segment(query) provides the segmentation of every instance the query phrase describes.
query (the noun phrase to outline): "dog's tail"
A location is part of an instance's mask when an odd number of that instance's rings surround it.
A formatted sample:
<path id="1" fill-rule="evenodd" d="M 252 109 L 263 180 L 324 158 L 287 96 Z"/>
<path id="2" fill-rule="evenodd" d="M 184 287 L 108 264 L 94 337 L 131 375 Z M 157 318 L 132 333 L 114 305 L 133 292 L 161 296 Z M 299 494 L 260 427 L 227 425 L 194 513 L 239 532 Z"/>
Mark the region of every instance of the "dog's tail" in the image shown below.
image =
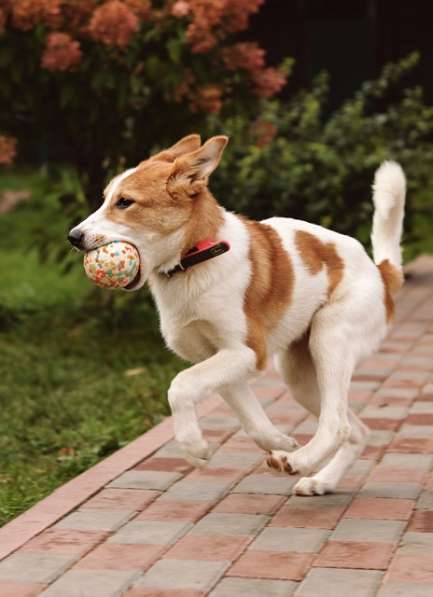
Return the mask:
<path id="1" fill-rule="evenodd" d="M 406 178 L 400 165 L 393 161 L 384 161 L 376 172 L 373 187 L 373 201 L 375 209 L 373 219 L 373 224 L 371 236 L 374 260 L 380 270 L 389 291 L 392 295 L 402 286 L 403 278 L 401 251 L 400 245 L 402 233 L 406 188 Z"/>

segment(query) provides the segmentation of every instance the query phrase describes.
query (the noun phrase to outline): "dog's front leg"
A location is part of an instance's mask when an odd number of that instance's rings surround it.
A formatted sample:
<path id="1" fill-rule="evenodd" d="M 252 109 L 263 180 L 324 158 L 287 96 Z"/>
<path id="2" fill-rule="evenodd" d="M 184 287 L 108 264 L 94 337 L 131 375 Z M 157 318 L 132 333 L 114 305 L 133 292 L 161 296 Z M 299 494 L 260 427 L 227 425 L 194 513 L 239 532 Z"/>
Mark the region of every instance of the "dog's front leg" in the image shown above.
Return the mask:
<path id="1" fill-rule="evenodd" d="M 291 451 L 298 447 L 296 440 L 286 435 L 277 429 L 270 420 L 256 396 L 247 383 L 236 383 L 220 389 L 220 394 L 236 413 L 245 431 L 264 451 L 279 450 Z"/>
<path id="2" fill-rule="evenodd" d="M 189 461 L 198 466 L 203 466 L 208 456 L 208 446 L 201 433 L 195 408 L 195 404 L 202 396 L 218 389 L 249 378 L 256 371 L 256 354 L 249 348 L 242 345 L 235 348 L 224 348 L 209 358 L 179 373 L 171 383 L 168 393 L 168 398 L 174 418 L 175 436 Z"/>

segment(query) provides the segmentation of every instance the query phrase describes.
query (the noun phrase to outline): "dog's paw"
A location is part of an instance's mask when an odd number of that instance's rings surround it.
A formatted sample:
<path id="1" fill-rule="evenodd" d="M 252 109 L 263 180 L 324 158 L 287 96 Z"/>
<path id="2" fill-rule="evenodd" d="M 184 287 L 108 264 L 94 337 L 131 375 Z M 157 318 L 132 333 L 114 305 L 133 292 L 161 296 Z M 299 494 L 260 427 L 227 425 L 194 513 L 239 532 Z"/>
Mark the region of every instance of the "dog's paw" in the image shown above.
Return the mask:
<path id="1" fill-rule="evenodd" d="M 307 475 L 311 473 L 311 469 L 303 464 L 301 457 L 297 457 L 297 451 L 290 453 L 279 450 L 273 450 L 266 460 L 268 467 L 277 471 L 293 475 L 299 474 L 303 475 Z"/>
<path id="2" fill-rule="evenodd" d="M 202 468 L 207 464 L 207 461 L 210 456 L 210 451 L 208 443 L 204 439 L 200 439 L 200 440 L 192 442 L 179 441 L 180 447 L 186 460 L 195 467 Z"/>
<path id="3" fill-rule="evenodd" d="M 333 491 L 333 487 L 330 484 L 313 477 L 302 477 L 296 484 L 293 489 L 293 494 L 300 496 L 306 496 L 323 495 L 327 493 L 331 493 Z"/>
<path id="4" fill-rule="evenodd" d="M 292 465 L 289 459 L 290 454 L 286 452 L 277 450 L 273 450 L 267 458 L 266 462 L 268 467 L 278 472 L 284 472 L 290 474 L 297 474 L 296 469 Z"/>
<path id="5" fill-rule="evenodd" d="M 268 452 L 270 452 L 274 450 L 278 450 L 290 452 L 294 450 L 299 448 L 298 442 L 293 438 L 282 433 L 266 434 L 251 434 L 256 443 L 263 449 Z"/>

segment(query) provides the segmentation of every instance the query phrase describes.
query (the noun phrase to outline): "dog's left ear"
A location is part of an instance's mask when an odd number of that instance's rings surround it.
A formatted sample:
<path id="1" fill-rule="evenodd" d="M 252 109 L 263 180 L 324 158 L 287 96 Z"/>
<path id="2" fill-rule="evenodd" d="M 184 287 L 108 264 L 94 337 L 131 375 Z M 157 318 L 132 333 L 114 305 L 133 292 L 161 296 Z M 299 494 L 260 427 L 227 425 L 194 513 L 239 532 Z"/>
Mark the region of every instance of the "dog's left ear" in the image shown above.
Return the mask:
<path id="1" fill-rule="evenodd" d="M 191 153 L 182 156 L 175 161 L 172 173 L 168 182 L 169 186 L 173 189 L 181 187 L 191 196 L 200 192 L 207 183 L 210 175 L 218 166 L 224 150 L 228 142 L 228 137 L 222 135 L 213 137 L 206 142 L 201 148 Z"/>
<path id="2" fill-rule="evenodd" d="M 187 136 L 186 136 L 169 148 L 158 153 L 152 156 L 147 160 L 141 163 L 147 162 L 150 160 L 156 160 L 170 162 L 174 162 L 178 157 L 192 152 L 200 148 L 201 142 L 200 134 L 192 134 Z"/>

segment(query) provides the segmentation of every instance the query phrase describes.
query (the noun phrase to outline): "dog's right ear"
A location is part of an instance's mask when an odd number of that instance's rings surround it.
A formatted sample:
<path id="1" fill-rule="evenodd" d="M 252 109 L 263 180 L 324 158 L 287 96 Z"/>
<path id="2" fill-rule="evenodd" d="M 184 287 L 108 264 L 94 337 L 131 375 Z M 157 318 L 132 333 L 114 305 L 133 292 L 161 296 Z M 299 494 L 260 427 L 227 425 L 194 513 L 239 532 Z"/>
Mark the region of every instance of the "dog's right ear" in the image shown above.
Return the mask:
<path id="1" fill-rule="evenodd" d="M 218 166 L 224 150 L 228 142 L 228 136 L 221 135 L 213 137 L 207 141 L 204 145 L 195 151 L 184 155 L 175 160 L 172 173 L 168 181 L 168 187 L 171 192 L 182 189 L 186 194 L 191 196 L 196 195 L 206 186 L 210 175 Z"/>
<path id="2" fill-rule="evenodd" d="M 200 134 L 192 134 L 187 136 L 186 136 L 169 148 L 158 153 L 152 156 L 147 160 L 144 161 L 155 160 L 169 162 L 173 162 L 181 156 L 194 151 L 200 148 L 201 142 Z"/>

